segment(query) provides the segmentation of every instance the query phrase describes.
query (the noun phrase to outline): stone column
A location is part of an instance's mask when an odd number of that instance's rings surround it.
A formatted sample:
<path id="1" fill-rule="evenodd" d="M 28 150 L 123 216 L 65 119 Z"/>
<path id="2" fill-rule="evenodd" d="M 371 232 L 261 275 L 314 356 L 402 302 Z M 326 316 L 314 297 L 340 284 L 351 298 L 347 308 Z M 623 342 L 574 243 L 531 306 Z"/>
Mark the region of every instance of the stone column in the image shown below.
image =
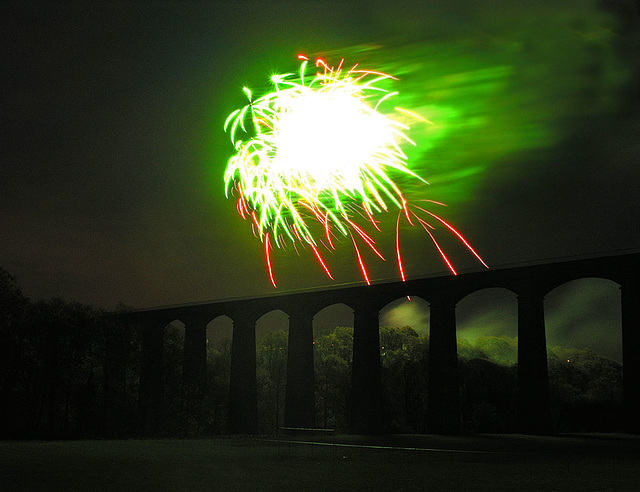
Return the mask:
<path id="1" fill-rule="evenodd" d="M 206 330 L 209 319 L 202 319 L 193 318 L 185 320 L 184 356 L 183 367 L 185 382 L 188 386 L 195 386 L 199 387 L 204 384 L 206 369 Z"/>
<path id="2" fill-rule="evenodd" d="M 381 434 L 382 428 L 381 380 L 379 326 L 379 311 L 364 303 L 355 309 L 354 316 L 354 326 L 352 378 L 350 431 L 355 434 Z"/>
<path id="3" fill-rule="evenodd" d="M 450 435 L 457 435 L 461 433 L 459 378 L 457 352 L 455 302 L 446 299 L 434 299 L 430 304 L 429 355 L 428 370 L 428 413 L 427 428 L 430 433 Z"/>
<path id="4" fill-rule="evenodd" d="M 256 354 L 255 319 L 247 315 L 236 315 L 233 320 L 233 328 L 231 356 L 229 400 L 228 431 L 233 434 L 254 434 L 258 431 L 257 404 Z"/>
<path id="5" fill-rule="evenodd" d="M 183 320 L 185 324 L 183 369 L 186 411 L 185 417 L 185 421 L 187 433 L 190 434 L 193 427 L 198 428 L 202 417 L 202 413 L 203 409 L 202 405 L 205 391 L 206 371 L 206 329 L 209 318 L 198 318 L 194 317 Z"/>
<path id="6" fill-rule="evenodd" d="M 633 280 L 624 283 L 621 287 L 621 293 L 622 343 L 623 369 L 623 398 L 624 430 L 629 433 L 640 434 L 640 282 Z"/>
<path id="7" fill-rule="evenodd" d="M 518 296 L 518 354 L 517 377 L 518 418 L 519 432 L 526 434 L 542 435 L 550 433 L 550 410 L 545 325 L 544 314 L 544 296 L 531 290 Z"/>
<path id="8" fill-rule="evenodd" d="M 313 314 L 301 311 L 291 313 L 289 320 L 289 325 L 286 391 L 285 400 L 284 425 L 290 427 L 302 427 L 311 428 L 315 427 L 315 387 L 313 349 Z"/>
<path id="9" fill-rule="evenodd" d="M 141 419 L 141 430 L 144 437 L 153 437 L 159 435 L 162 427 L 164 394 L 163 347 L 165 326 L 163 322 L 158 323 L 146 322 L 142 324 L 142 352 L 139 399 L 139 404 Z"/>

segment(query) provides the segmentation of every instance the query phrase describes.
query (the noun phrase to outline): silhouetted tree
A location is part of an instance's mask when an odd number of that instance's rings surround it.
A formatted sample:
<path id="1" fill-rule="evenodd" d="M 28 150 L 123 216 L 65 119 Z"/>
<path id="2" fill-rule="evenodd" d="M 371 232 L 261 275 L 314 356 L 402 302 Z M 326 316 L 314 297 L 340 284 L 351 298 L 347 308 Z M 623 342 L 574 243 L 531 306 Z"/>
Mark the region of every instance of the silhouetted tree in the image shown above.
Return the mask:
<path id="1" fill-rule="evenodd" d="M 622 365 L 614 361 L 600 356 L 590 349 L 566 349 L 554 346 L 549 352 L 548 364 L 552 415 L 552 423 L 558 432 L 573 431 L 601 431 L 606 432 L 621 431 L 622 415 Z"/>
<path id="2" fill-rule="evenodd" d="M 344 432 L 349 426 L 349 400 L 351 384 L 351 375 L 353 344 L 353 328 L 347 327 L 337 327 L 334 331 L 326 335 L 316 338 L 314 344 L 314 365 L 316 385 L 316 421 L 325 428 L 334 428 Z"/>
<path id="3" fill-rule="evenodd" d="M 139 431 L 138 408 L 142 359 L 142 327 L 122 324 L 89 306 L 56 298 L 33 303 L 23 295 L 14 277 L 0 267 L 0 438 L 134 437 Z M 621 431 L 622 367 L 619 363 L 599 356 L 590 349 L 549 348 L 548 364 L 553 427 L 558 431 Z M 226 340 L 217 347 L 207 346 L 207 364 L 204 390 L 196 395 L 186 394 L 183 375 L 184 341 L 182 329 L 170 324 L 165 331 L 162 368 L 164 393 L 162 419 L 157 433 L 168 436 L 221 434 L 225 432 L 228 404 L 230 360 L 230 341 Z M 480 337 L 473 341 L 457 340 L 460 374 L 461 412 L 465 433 L 514 431 L 515 411 L 517 339 L 506 337 Z M 380 329 L 384 429 L 388 432 L 424 432 L 427 427 L 427 405 L 429 340 L 406 327 Z M 338 327 L 330 333 L 315 338 L 316 417 L 319 425 L 343 431 L 348 429 L 353 339 L 353 328 Z M 282 422 L 286 382 L 287 338 L 286 330 L 266 334 L 256 345 L 260 430 L 272 434 Z"/>
<path id="4" fill-rule="evenodd" d="M 383 419 L 384 427 L 387 432 L 423 432 L 426 427 L 426 412 L 428 375 L 427 371 L 428 363 L 428 338 L 419 336 L 410 326 L 399 328 L 384 327 L 380 329 L 382 376 Z"/>
<path id="5" fill-rule="evenodd" d="M 29 350 L 25 320 L 30 304 L 29 300 L 24 296 L 17 283 L 16 278 L 0 267 L 0 437 L 18 437 L 26 431 L 24 418 L 27 407 L 26 403 L 28 388 L 28 380 L 25 373 L 29 365 L 33 360 Z"/>
<path id="6" fill-rule="evenodd" d="M 486 357 L 467 359 L 462 356 L 459 360 L 459 368 L 461 392 L 461 413 L 464 433 L 507 433 L 515 431 L 516 403 L 516 397 L 517 381 L 515 367 L 497 364 Z"/>
<path id="7" fill-rule="evenodd" d="M 96 414 L 95 406 L 99 384 L 99 380 L 95 372 L 94 355 L 93 351 L 96 338 L 94 331 L 99 315 L 92 307 L 77 303 L 70 303 L 58 298 L 39 302 L 31 306 L 27 323 L 28 334 L 26 340 L 29 355 L 32 359 L 27 376 L 32 398 L 30 417 L 30 426 L 36 433 L 45 437 L 65 437 L 94 434 Z"/>
<path id="8" fill-rule="evenodd" d="M 288 337 L 287 331 L 279 330 L 266 334 L 258 343 L 256 348 L 258 393 L 259 427 L 263 433 L 275 433 L 282 422 L 284 407 Z"/>
<path id="9" fill-rule="evenodd" d="M 228 411 L 229 380 L 230 376 L 231 347 L 231 340 L 225 338 L 218 347 L 208 343 L 207 350 L 207 367 L 205 391 L 203 404 L 204 412 L 204 433 L 208 435 L 219 434 L 223 434 L 226 430 L 226 422 Z"/>
<path id="10" fill-rule="evenodd" d="M 102 374 L 102 418 L 100 435 L 113 438 L 128 437 L 136 434 L 138 430 L 138 400 L 140 379 L 141 355 L 141 331 L 139 327 L 133 326 L 127 326 L 110 319 L 102 319 L 99 326 L 100 330 L 100 343 L 97 356 L 101 360 Z"/>

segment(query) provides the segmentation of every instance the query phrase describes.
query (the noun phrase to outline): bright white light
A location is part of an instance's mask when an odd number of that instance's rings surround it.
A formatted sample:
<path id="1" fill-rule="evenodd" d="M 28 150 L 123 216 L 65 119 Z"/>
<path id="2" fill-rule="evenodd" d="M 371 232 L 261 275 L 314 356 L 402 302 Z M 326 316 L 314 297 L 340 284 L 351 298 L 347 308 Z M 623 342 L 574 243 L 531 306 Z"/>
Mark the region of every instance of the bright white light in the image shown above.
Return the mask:
<path id="1" fill-rule="evenodd" d="M 398 138 L 389 119 L 374 111 L 361 101 L 345 91 L 319 92 L 308 90 L 302 98 L 300 93 L 283 92 L 276 103 L 280 110 L 280 117 L 276 120 L 273 135 L 276 153 L 272 162 L 274 171 L 289 175 L 296 174 L 301 181 L 308 179 L 314 183 L 316 190 L 339 187 L 349 190 L 361 189 L 363 180 L 362 169 L 375 162 L 376 153 L 395 142 Z"/>

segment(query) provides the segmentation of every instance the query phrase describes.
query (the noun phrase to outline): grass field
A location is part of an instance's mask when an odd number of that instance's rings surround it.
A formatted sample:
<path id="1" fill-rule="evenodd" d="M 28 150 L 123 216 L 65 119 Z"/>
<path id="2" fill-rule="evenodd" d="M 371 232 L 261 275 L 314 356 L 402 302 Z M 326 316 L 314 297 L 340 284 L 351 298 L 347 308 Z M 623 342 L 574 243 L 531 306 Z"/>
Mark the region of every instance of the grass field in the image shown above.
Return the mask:
<path id="1" fill-rule="evenodd" d="M 165 491 L 180 490 L 194 491 L 372 490 L 567 491 L 640 491 L 640 438 L 630 436 L 536 437 L 514 436 L 483 436 L 467 438 L 450 438 L 434 436 L 389 436 L 378 438 L 360 438 L 352 436 L 334 436 L 323 443 L 307 444 L 302 436 L 296 440 L 257 439 L 245 437 L 181 440 L 113 440 L 36 442 L 12 441 L 0 442 L 0 491 L 119 491 L 136 490 Z"/>

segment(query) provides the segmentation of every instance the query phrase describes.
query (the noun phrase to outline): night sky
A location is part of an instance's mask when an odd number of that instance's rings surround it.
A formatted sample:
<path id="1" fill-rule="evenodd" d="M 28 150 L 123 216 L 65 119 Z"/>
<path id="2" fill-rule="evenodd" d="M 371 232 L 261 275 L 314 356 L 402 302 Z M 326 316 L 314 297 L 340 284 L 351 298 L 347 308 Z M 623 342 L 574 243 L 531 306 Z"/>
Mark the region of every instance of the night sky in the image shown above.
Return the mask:
<path id="1" fill-rule="evenodd" d="M 75 3 L 23 2 L 0 8 L 2 84 L 1 102 L 2 156 L 0 168 L 0 265 L 16 277 L 25 294 L 35 299 L 59 296 L 111 309 L 118 303 L 144 307 L 274 293 L 264 265 L 262 245 L 236 213 L 234 200 L 225 199 L 223 173 L 234 147 L 221 127 L 230 112 L 246 103 L 242 86 L 264 91 L 270 74 L 297 71 L 299 52 L 352 65 L 361 62 L 397 75 L 403 97 L 435 125 L 415 129 L 412 167 L 431 185 L 408 184 L 410 198 L 441 200 L 449 206 L 436 212 L 460 229 L 491 267 L 640 249 L 640 160 L 639 37 L 636 1 L 582 2 L 521 2 L 442 0 L 430 2 L 129 2 Z M 576 330 L 591 334 L 588 343 L 617 358 L 619 334 L 609 336 L 606 325 L 619 317 L 617 286 L 593 282 L 569 286 L 549 297 L 551 339 L 574 342 Z M 329 280 L 308 251 L 273 253 L 279 292 L 362 281 L 351 246 L 347 241 L 326 257 L 336 281 Z M 410 228 L 401 230 L 408 276 L 443 274 L 446 269 L 428 237 Z M 513 308 L 505 313 L 500 292 L 492 309 L 482 302 L 460 308 L 460 330 L 513 323 Z M 461 271 L 480 267 L 472 256 L 442 231 L 439 237 Z M 393 260 L 382 263 L 367 257 L 372 280 L 399 278 Z M 394 226 L 377 238 L 382 251 L 392 252 Z M 406 324 L 420 324 L 425 312 L 416 305 Z M 396 323 L 392 313 L 385 312 L 384 322 Z"/>

